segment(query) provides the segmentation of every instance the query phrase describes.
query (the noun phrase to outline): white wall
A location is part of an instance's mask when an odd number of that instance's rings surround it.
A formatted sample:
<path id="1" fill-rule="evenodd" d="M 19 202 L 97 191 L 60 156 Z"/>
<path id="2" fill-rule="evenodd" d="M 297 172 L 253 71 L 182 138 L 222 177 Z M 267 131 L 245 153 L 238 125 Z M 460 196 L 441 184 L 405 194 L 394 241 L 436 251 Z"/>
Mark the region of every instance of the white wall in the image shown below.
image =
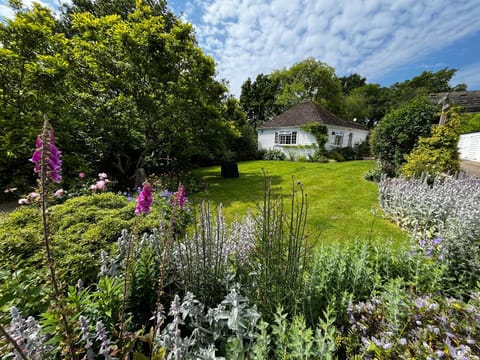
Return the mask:
<path id="1" fill-rule="evenodd" d="M 258 149 L 261 150 L 277 149 L 282 151 L 285 155 L 289 156 L 289 152 L 292 153 L 294 152 L 296 157 L 301 156 L 306 156 L 313 153 L 313 149 L 298 148 L 297 146 L 281 145 L 275 144 L 275 132 L 280 131 L 297 131 L 297 145 L 316 145 L 316 138 L 310 133 L 302 130 L 298 127 L 281 127 L 283 128 L 259 129 L 258 132 Z M 329 139 L 325 147 L 328 150 L 340 147 L 348 147 L 348 137 L 351 132 L 353 134 L 352 143 L 352 147 L 366 140 L 369 133 L 368 131 L 354 128 L 345 128 L 341 127 L 327 126 Z M 338 132 L 342 130 L 344 134 L 342 146 L 336 146 L 334 143 L 335 136 L 331 132 Z"/>
<path id="2" fill-rule="evenodd" d="M 331 126 L 327 126 L 328 130 L 329 140 L 325 146 L 326 150 L 330 150 L 341 147 L 348 147 L 349 134 L 353 134 L 352 142 L 352 146 L 359 144 L 364 141 L 365 141 L 370 131 L 354 128 L 348 128 Z M 343 138 L 343 143 L 339 146 L 335 145 L 335 135 L 331 134 L 334 132 L 337 133 L 342 130 L 344 135 Z"/>
<path id="3" fill-rule="evenodd" d="M 476 161 L 480 162 L 480 132 L 475 133 L 465 134 L 460 135 L 459 144 L 458 143 L 459 155 L 460 159 L 465 160 Z"/>

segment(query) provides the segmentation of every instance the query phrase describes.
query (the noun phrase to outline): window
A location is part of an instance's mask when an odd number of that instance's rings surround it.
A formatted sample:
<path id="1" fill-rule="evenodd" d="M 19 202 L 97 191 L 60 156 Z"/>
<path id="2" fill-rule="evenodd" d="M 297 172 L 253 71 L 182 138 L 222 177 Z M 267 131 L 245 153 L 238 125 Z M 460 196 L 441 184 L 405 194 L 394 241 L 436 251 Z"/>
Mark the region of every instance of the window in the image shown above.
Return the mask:
<path id="1" fill-rule="evenodd" d="M 333 145 L 341 147 L 343 144 L 344 131 L 336 131 L 331 133 L 332 135 L 332 141 Z"/>
<path id="2" fill-rule="evenodd" d="M 296 144 L 297 131 L 290 132 L 286 131 L 282 131 L 280 132 L 275 132 L 275 144 L 287 145 L 292 144 Z"/>
<path id="3" fill-rule="evenodd" d="M 350 133 L 348 139 L 348 147 L 352 147 L 353 139 L 353 133 Z"/>

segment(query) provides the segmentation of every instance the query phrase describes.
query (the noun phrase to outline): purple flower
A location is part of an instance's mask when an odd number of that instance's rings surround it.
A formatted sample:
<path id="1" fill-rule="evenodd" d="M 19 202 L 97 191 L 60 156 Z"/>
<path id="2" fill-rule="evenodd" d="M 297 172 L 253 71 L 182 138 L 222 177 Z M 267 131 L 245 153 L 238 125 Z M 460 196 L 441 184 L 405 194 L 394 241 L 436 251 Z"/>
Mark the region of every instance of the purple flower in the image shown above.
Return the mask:
<path id="1" fill-rule="evenodd" d="M 173 205 L 178 207 L 183 208 L 184 205 L 186 200 L 186 194 L 185 189 L 183 185 L 179 185 L 177 192 L 175 192 L 173 201 Z"/>
<path id="2" fill-rule="evenodd" d="M 34 173 L 41 173 L 43 165 L 48 177 L 54 182 L 58 184 L 61 180 L 61 167 L 62 163 L 61 158 L 61 153 L 55 144 L 54 139 L 54 134 L 49 123 L 46 119 L 45 121 L 42 134 L 37 137 L 35 146 L 36 148 L 31 159 L 30 160 L 35 164 L 34 169 Z"/>
<path id="3" fill-rule="evenodd" d="M 143 188 L 139 195 L 137 200 L 137 204 L 135 212 L 138 215 L 143 213 L 146 214 L 150 212 L 153 201 L 152 186 L 152 185 L 147 182 L 143 183 Z"/>

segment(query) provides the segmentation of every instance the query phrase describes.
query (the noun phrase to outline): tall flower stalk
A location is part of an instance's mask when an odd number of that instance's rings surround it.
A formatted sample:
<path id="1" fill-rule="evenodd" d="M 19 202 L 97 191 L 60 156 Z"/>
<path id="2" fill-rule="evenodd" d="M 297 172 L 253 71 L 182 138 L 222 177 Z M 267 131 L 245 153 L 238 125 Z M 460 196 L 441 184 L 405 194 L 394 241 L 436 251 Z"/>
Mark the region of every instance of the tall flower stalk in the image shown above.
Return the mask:
<path id="1" fill-rule="evenodd" d="M 54 135 L 53 130 L 46 116 L 44 116 L 44 123 L 42 133 L 37 137 L 36 144 L 36 149 L 32 157 L 31 161 L 35 164 L 34 171 L 39 174 L 40 178 L 41 211 L 44 243 L 46 251 L 47 263 L 54 292 L 55 301 L 61 313 L 62 323 L 65 332 L 67 345 L 72 359 L 76 359 L 71 332 L 68 323 L 66 313 L 58 283 L 56 276 L 55 267 L 49 239 L 49 232 L 47 218 L 47 183 L 49 179 L 58 184 L 61 180 L 61 154 L 54 142 Z"/>

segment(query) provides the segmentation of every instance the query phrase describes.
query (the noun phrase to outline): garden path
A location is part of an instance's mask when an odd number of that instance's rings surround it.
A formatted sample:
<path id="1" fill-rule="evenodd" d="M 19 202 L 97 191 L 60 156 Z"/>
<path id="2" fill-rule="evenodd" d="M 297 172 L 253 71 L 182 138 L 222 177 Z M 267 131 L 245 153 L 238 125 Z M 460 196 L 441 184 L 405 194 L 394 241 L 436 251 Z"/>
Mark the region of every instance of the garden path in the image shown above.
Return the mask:
<path id="1" fill-rule="evenodd" d="M 480 162 L 471 161 L 465 160 L 461 160 L 461 170 L 462 170 L 471 175 L 478 177 L 480 177 Z"/>

